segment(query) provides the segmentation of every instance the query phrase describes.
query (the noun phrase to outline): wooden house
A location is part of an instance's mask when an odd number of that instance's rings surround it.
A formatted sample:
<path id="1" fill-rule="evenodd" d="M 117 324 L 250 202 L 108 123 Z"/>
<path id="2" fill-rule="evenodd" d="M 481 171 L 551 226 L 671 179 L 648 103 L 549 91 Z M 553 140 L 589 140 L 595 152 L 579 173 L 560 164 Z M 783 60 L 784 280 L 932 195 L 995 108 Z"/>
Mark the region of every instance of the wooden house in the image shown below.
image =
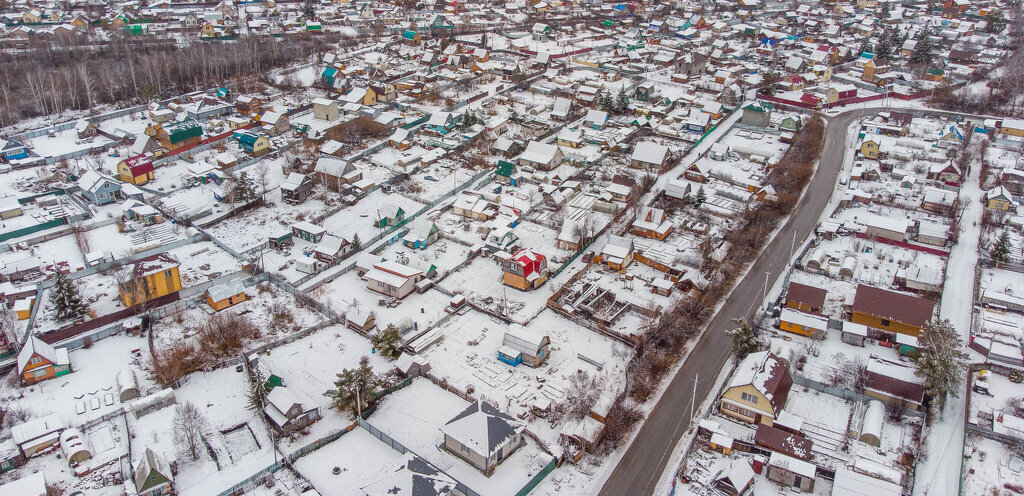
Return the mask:
<path id="1" fill-rule="evenodd" d="M 133 478 L 136 494 L 140 496 L 167 496 L 175 494 L 174 483 L 174 472 L 173 465 L 161 454 L 147 447 L 138 461 L 134 464 L 135 468 Z"/>
<path id="2" fill-rule="evenodd" d="M 530 249 L 520 249 L 502 263 L 503 279 L 504 284 L 523 291 L 537 288 L 546 281 L 548 272 L 546 257 Z"/>
<path id="3" fill-rule="evenodd" d="M 786 299 L 785 303 L 786 307 L 804 312 L 813 313 L 821 313 L 827 296 L 827 290 L 794 282 L 790 282 L 786 294 Z"/>
<path id="4" fill-rule="evenodd" d="M 298 204 L 304 202 L 307 197 L 312 194 L 313 185 L 313 181 L 309 176 L 295 172 L 289 174 L 285 181 L 281 184 L 280 188 L 283 201 L 293 204 Z"/>
<path id="5" fill-rule="evenodd" d="M 121 181 L 137 185 L 141 185 L 146 183 L 154 178 L 154 166 L 152 161 L 148 155 L 140 154 L 128 158 L 119 162 L 117 168 Z"/>
<path id="6" fill-rule="evenodd" d="M 274 388 L 267 394 L 264 412 L 270 423 L 279 434 L 286 435 L 306 428 L 321 418 L 319 406 L 305 394 L 282 385 Z"/>
<path id="7" fill-rule="evenodd" d="M 120 302 L 127 308 L 163 297 L 181 290 L 182 285 L 179 273 L 179 263 L 165 252 L 135 261 L 130 267 L 130 278 L 118 282 Z"/>
<path id="8" fill-rule="evenodd" d="M 407 247 L 415 249 L 422 249 L 434 243 L 440 236 L 440 230 L 434 222 L 421 218 L 413 221 L 409 227 L 409 231 L 403 238 L 402 243 Z"/>
<path id="9" fill-rule="evenodd" d="M 748 423 L 772 425 L 784 406 L 793 381 L 789 373 L 788 362 L 767 351 L 749 354 L 737 368 L 730 382 L 720 397 L 719 410 L 723 414 Z"/>
<path id="10" fill-rule="evenodd" d="M 246 300 L 247 298 L 243 281 L 239 278 L 228 282 L 210 287 L 206 293 L 206 301 L 215 311 L 219 311 Z"/>
<path id="11" fill-rule="evenodd" d="M 56 348 L 33 335 L 27 340 L 18 354 L 17 361 L 17 369 L 23 385 L 30 385 L 45 380 L 69 374 L 72 370 L 67 349 L 63 347 Z"/>
<path id="12" fill-rule="evenodd" d="M 881 331 L 918 336 L 926 323 L 932 319 L 934 312 L 935 302 L 924 298 L 895 292 L 885 289 L 877 288 L 861 284 L 857 287 L 852 308 L 852 322 L 862 324 Z"/>
<path id="13" fill-rule="evenodd" d="M 525 444 L 524 432 L 526 425 L 515 418 L 500 411 L 488 403 L 478 400 L 472 404 L 441 427 L 444 438 L 441 448 L 468 463 L 488 476 L 493 474 L 498 464 L 509 457 L 512 453 Z"/>
<path id="14" fill-rule="evenodd" d="M 643 207 L 631 227 L 631 232 L 636 235 L 659 240 L 664 240 L 668 236 L 672 229 L 672 224 L 662 209 L 651 207 Z"/>
<path id="15" fill-rule="evenodd" d="M 546 361 L 549 355 L 550 337 L 533 331 L 519 325 L 511 325 L 504 335 L 502 345 L 498 352 L 498 359 L 513 366 L 523 363 L 532 367 L 539 367 Z"/>

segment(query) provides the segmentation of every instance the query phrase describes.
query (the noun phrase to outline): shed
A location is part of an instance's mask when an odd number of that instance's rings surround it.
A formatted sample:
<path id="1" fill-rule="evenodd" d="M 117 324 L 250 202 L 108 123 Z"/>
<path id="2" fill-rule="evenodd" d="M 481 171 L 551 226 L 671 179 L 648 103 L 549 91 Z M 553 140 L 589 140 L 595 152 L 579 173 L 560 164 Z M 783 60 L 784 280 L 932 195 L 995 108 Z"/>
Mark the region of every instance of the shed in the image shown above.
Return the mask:
<path id="1" fill-rule="evenodd" d="M 883 402 L 876 400 L 872 400 L 868 402 L 863 417 L 861 432 L 858 440 L 872 446 L 879 447 L 885 414 L 885 408 Z"/>
<path id="2" fill-rule="evenodd" d="M 139 398 L 140 394 L 138 380 L 133 370 L 129 369 L 120 369 L 116 375 L 116 381 L 119 397 L 119 401 L 123 403 L 134 399 Z"/>
<path id="3" fill-rule="evenodd" d="M 816 471 L 816 467 L 811 463 L 788 456 L 778 452 L 773 452 L 769 459 L 767 475 L 768 479 L 777 482 L 786 486 L 791 486 L 805 492 L 813 492 L 814 486 Z"/>
<path id="4" fill-rule="evenodd" d="M 225 283 L 210 287 L 207 291 L 206 296 L 207 302 L 214 310 L 219 311 L 246 300 L 247 296 L 245 292 L 244 284 L 242 279 L 235 279 Z"/>
<path id="5" fill-rule="evenodd" d="M 866 325 L 845 321 L 842 323 L 841 336 L 841 340 L 845 343 L 857 346 L 863 346 L 867 337 L 868 329 Z"/>
<path id="6" fill-rule="evenodd" d="M 12 481 L 5 484 L 0 484 L 0 494 L 15 496 L 46 496 L 48 492 L 45 477 L 43 472 L 37 472 L 32 474 L 17 478 Z"/>
<path id="7" fill-rule="evenodd" d="M 902 492 L 901 485 L 886 481 L 842 467 L 838 467 L 835 472 L 835 476 L 832 491 L 832 496 L 900 496 Z"/>
<path id="8" fill-rule="evenodd" d="M 21 450 L 23 455 L 27 458 L 34 456 L 45 450 L 58 444 L 60 431 L 64 430 L 64 425 L 57 414 L 51 414 L 46 416 L 28 421 L 11 427 L 11 433 L 14 440 Z"/>
<path id="9" fill-rule="evenodd" d="M 521 362 L 534 367 L 540 366 L 547 358 L 549 353 L 550 338 L 545 334 L 538 333 L 518 325 L 511 325 L 504 335 L 502 346 L 499 350 L 499 359 L 503 355 L 515 361 Z M 509 360 L 501 359 L 507 363 L 513 364 Z"/>

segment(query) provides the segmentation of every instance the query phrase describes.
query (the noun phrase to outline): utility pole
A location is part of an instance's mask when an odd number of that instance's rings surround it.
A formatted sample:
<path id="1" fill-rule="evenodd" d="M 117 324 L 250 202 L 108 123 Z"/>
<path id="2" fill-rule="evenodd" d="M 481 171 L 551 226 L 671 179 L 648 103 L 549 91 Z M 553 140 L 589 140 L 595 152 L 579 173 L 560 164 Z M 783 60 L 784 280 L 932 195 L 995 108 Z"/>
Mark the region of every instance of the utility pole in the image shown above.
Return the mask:
<path id="1" fill-rule="evenodd" d="M 697 385 L 698 383 L 699 373 L 695 373 L 694 382 L 693 392 L 691 402 L 691 422 L 693 421 L 694 417 L 695 402 Z"/>
<path id="2" fill-rule="evenodd" d="M 767 287 L 768 279 L 770 275 L 770 272 L 766 271 L 766 275 L 764 284 L 764 288 L 762 298 L 762 304 L 765 308 L 766 311 L 767 309 L 767 305 L 765 302 L 767 295 Z"/>

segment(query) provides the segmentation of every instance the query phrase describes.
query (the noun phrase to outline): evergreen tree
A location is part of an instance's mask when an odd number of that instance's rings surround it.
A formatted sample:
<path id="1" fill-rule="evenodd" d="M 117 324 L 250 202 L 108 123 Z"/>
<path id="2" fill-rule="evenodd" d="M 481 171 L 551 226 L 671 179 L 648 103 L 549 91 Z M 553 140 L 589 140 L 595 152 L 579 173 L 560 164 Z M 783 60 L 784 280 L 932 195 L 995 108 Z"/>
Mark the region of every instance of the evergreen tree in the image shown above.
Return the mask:
<path id="1" fill-rule="evenodd" d="M 940 321 L 934 320 L 927 323 L 918 338 L 919 345 L 918 354 L 915 360 L 918 367 L 916 374 L 924 378 L 924 385 L 926 393 L 941 403 L 949 393 L 958 398 L 967 364 L 968 355 L 963 349 L 963 344 L 949 319 Z"/>
<path id="2" fill-rule="evenodd" d="M 732 337 L 732 351 L 736 354 L 737 360 L 741 360 L 750 354 L 758 350 L 761 346 L 760 334 L 758 329 L 752 326 L 746 321 L 742 319 L 735 318 L 731 320 L 740 327 L 725 332 Z"/>
<path id="3" fill-rule="evenodd" d="M 1000 34 L 1005 28 L 1008 23 L 1002 10 L 995 9 L 988 12 L 984 17 L 986 24 L 984 31 L 990 34 Z"/>
<path id="4" fill-rule="evenodd" d="M 262 411 L 266 404 L 266 399 L 268 392 L 266 385 L 266 380 L 259 368 L 252 368 L 253 376 L 250 391 L 247 395 L 247 408 L 256 411 Z"/>
<path id="5" fill-rule="evenodd" d="M 629 101 L 628 97 L 625 92 L 624 89 L 620 89 L 620 91 L 618 94 L 616 104 L 616 113 L 623 113 L 627 111 L 629 106 Z"/>
<path id="6" fill-rule="evenodd" d="M 1008 232 L 1004 230 L 998 239 L 989 251 L 989 255 L 993 261 L 999 264 L 1009 263 L 1010 241 Z"/>
<path id="7" fill-rule="evenodd" d="M 884 61 L 889 60 L 892 54 L 893 48 L 891 38 L 886 34 L 882 34 L 879 38 L 878 42 L 875 48 L 876 59 Z"/>
<path id="8" fill-rule="evenodd" d="M 763 75 L 761 81 L 761 89 L 764 94 L 771 95 L 775 94 L 780 77 L 778 73 L 769 69 Z"/>
<path id="9" fill-rule="evenodd" d="M 693 199 L 693 206 L 698 209 L 702 204 L 706 202 L 707 199 L 704 187 L 701 185 L 698 190 Z"/>
<path id="10" fill-rule="evenodd" d="M 381 355 L 390 360 L 398 358 L 401 354 L 402 338 L 400 330 L 391 323 L 382 331 L 378 331 L 371 336 L 371 344 Z"/>
<path id="11" fill-rule="evenodd" d="M 913 52 L 910 57 L 910 62 L 913 64 L 930 64 L 933 57 L 933 48 L 929 32 L 926 28 L 922 33 L 918 40 Z"/>
<path id="12" fill-rule="evenodd" d="M 369 406 L 383 383 L 381 379 L 374 375 L 367 357 L 363 356 L 360 360 L 359 368 L 353 369 L 345 369 L 337 375 L 337 379 L 334 383 L 334 388 L 324 392 L 324 396 L 332 399 L 331 406 L 342 411 L 350 409 L 355 413 Z"/>
<path id="13" fill-rule="evenodd" d="M 304 0 L 302 10 L 303 15 L 307 20 L 311 20 L 315 18 L 315 8 L 313 0 Z"/>
<path id="14" fill-rule="evenodd" d="M 605 93 L 602 98 L 600 105 L 600 110 L 604 111 L 610 114 L 614 113 L 614 99 L 609 93 Z"/>
<path id="15" fill-rule="evenodd" d="M 60 321 L 75 319 L 85 315 L 88 311 L 88 307 L 82 300 L 77 288 L 64 272 L 58 270 L 56 280 L 51 293 L 51 302 L 55 309 L 55 317 Z"/>
<path id="16" fill-rule="evenodd" d="M 361 248 L 361 242 L 360 238 L 358 234 L 354 234 L 352 239 L 351 242 L 352 245 L 354 250 L 360 250 Z"/>
<path id="17" fill-rule="evenodd" d="M 248 176 L 247 172 L 243 171 L 238 175 L 236 187 L 236 195 L 244 202 L 248 202 L 253 201 L 259 197 L 255 184 Z"/>

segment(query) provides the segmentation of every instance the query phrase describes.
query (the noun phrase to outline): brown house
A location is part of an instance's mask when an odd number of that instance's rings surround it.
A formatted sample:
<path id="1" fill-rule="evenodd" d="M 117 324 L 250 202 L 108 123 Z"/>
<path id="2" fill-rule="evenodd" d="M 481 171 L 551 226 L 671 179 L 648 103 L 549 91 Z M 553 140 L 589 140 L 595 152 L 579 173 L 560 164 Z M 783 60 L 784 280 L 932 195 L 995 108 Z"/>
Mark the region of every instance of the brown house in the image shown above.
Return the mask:
<path id="1" fill-rule="evenodd" d="M 786 306 L 800 311 L 812 313 L 821 313 L 827 294 L 826 289 L 817 288 L 794 282 L 791 282 L 787 289 L 786 298 Z"/>
<path id="2" fill-rule="evenodd" d="M 56 348 L 32 335 L 26 342 L 18 355 L 17 363 L 18 373 L 24 385 L 30 385 L 45 380 L 68 374 L 71 370 L 68 352 L 66 348 Z"/>
<path id="3" fill-rule="evenodd" d="M 865 325 L 878 330 L 917 336 L 928 321 L 932 319 L 935 305 L 934 301 L 928 299 L 864 285 L 858 285 L 852 310 L 852 322 Z"/>

